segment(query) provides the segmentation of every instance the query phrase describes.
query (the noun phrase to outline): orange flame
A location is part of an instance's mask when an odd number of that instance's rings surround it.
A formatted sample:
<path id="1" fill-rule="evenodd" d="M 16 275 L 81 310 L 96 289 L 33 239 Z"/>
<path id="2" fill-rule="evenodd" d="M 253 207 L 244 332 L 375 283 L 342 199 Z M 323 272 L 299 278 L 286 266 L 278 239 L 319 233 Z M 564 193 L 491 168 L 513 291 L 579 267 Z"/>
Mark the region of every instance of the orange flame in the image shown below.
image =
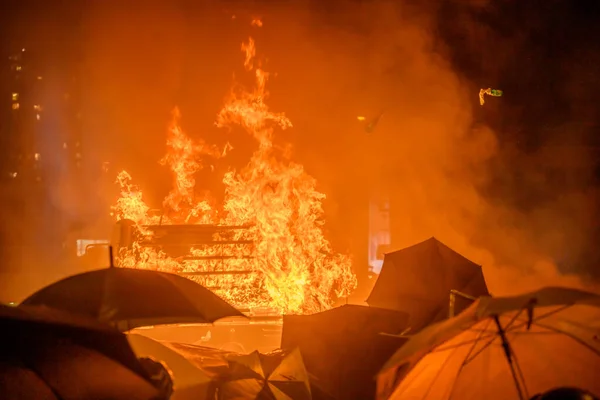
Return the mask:
<path id="1" fill-rule="evenodd" d="M 231 245 L 226 253 L 242 255 L 221 266 L 228 271 L 251 270 L 254 274 L 207 276 L 193 278 L 238 306 L 269 307 L 285 313 L 312 313 L 330 308 L 336 299 L 347 294 L 356 287 L 356 280 L 351 268 L 351 259 L 346 255 L 334 253 L 322 230 L 323 220 L 322 202 L 326 196 L 316 190 L 316 180 L 306 173 L 301 165 L 289 161 L 287 151 L 273 146 L 272 137 L 277 128 L 284 130 L 292 127 L 291 121 L 282 113 L 273 113 L 264 102 L 267 97 L 266 84 L 269 76 L 255 60 L 256 50 L 251 38 L 241 46 L 245 54 L 244 66 L 249 71 L 254 71 L 255 88 L 249 92 L 240 86 L 234 86 L 216 120 L 217 127 L 240 126 L 256 139 L 259 145 L 245 168 L 238 172 L 230 171 L 224 175 L 225 198 L 220 219 L 206 200 L 197 200 L 194 192 L 195 184 L 194 174 L 202 167 L 200 157 L 222 157 L 230 147 L 229 145 L 222 151 L 203 142 L 194 143 L 183 133 L 178 124 L 179 113 L 176 109 L 167 142 L 169 151 L 161 163 L 169 166 L 174 174 L 174 187 L 163 203 L 166 214 L 162 218 L 162 223 L 186 223 L 201 224 L 216 223 L 228 226 L 249 226 L 228 238 Z M 170 257 L 162 251 L 134 244 L 133 248 L 120 253 L 120 265 L 139 268 L 161 269 L 176 272 L 214 271 L 218 261 L 195 261 L 181 262 Z M 113 209 L 118 219 L 130 219 L 139 225 L 158 223 L 155 217 L 149 217 L 149 208 L 142 199 L 142 192 L 130 183 L 131 177 L 124 170 L 118 177 L 122 195 Z M 198 258 L 217 255 L 215 248 L 199 246 L 190 250 L 190 254 Z M 254 242 L 251 248 L 240 244 Z"/>
<path id="2" fill-rule="evenodd" d="M 228 143 L 223 150 L 219 150 L 216 146 L 208 145 L 203 141 L 194 144 L 191 139 L 185 135 L 179 125 L 180 113 L 177 107 L 173 113 L 173 121 L 169 129 L 169 135 L 167 141 L 168 152 L 162 160 L 160 164 L 169 166 L 174 175 L 174 187 L 165 199 L 163 205 L 170 223 L 189 223 L 194 221 L 198 223 L 212 223 L 209 212 L 211 208 L 207 201 L 196 201 L 195 190 L 195 174 L 203 167 L 199 156 L 210 156 L 216 158 L 224 156 L 231 147 Z"/>

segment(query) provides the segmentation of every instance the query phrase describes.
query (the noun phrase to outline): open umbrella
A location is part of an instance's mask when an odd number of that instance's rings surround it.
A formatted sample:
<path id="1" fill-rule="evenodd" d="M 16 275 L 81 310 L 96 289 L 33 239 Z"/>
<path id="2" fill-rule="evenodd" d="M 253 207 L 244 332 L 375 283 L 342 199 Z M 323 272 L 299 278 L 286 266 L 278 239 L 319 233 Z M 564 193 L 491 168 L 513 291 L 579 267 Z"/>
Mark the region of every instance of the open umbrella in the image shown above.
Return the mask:
<path id="1" fill-rule="evenodd" d="M 286 354 L 282 353 L 265 355 L 256 351 L 247 355 L 232 355 L 228 357 L 230 368 L 230 378 L 219 387 L 219 399 L 250 399 L 273 400 L 285 400 L 292 399 L 297 400 L 312 399 L 309 378 L 303 363 L 300 351 L 296 349 Z"/>
<path id="2" fill-rule="evenodd" d="M 425 241 L 397 251 L 385 254 L 382 270 L 366 302 L 371 306 L 386 308 L 408 313 L 410 317 L 409 324 L 413 333 L 432 323 L 446 319 L 449 314 L 451 293 L 455 292 L 475 298 L 489 294 L 481 267 L 432 237 Z M 455 311 L 461 311 L 472 303 L 468 300 L 454 305 Z"/>
<path id="3" fill-rule="evenodd" d="M 42 305 L 94 318 L 100 321 L 112 324 L 124 331 L 143 326 L 177 323 L 210 323 L 226 317 L 243 317 L 243 314 L 206 288 L 188 279 L 177 275 L 155 271 L 112 267 L 75 275 L 56 282 L 38 291 L 23 301 L 23 305 Z"/>
<path id="4" fill-rule="evenodd" d="M 482 297 L 459 316 L 426 328 L 411 338 L 388 362 L 378 376 L 378 399 L 491 399 L 520 399 L 524 400 L 557 387 L 574 387 L 584 389 L 598 396 L 600 392 L 600 382 L 597 371 L 600 371 L 600 296 L 578 290 L 562 288 L 547 288 L 521 296 L 501 298 Z"/>
<path id="5" fill-rule="evenodd" d="M 69 316 L 56 311 L 23 307 L 19 308 L 0 306 L 0 329 L 3 339 L 0 343 L 0 391 L 2 398 L 15 399 L 158 399 L 159 392 L 151 385 L 145 372 L 130 348 L 124 335 L 113 329 L 95 322 Z"/>

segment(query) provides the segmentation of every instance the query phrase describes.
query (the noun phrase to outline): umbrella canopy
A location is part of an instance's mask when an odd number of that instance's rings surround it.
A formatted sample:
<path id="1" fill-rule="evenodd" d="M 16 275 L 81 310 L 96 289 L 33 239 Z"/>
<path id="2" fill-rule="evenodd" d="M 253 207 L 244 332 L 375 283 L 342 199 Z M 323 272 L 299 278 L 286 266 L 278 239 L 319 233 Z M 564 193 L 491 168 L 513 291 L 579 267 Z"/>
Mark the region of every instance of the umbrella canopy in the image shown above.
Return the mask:
<path id="1" fill-rule="evenodd" d="M 597 378 L 600 367 L 600 296 L 577 290 L 562 288 L 548 288 L 526 295 L 502 298 L 483 297 L 458 316 L 427 328 L 411 338 L 388 362 L 378 376 L 378 399 L 509 399 L 526 399 L 557 387 L 575 387 L 589 391 L 598 397 L 600 393 L 600 382 Z"/>
<path id="2" fill-rule="evenodd" d="M 216 380 L 227 372 L 228 364 L 225 360 L 225 353 L 212 349 L 197 346 L 181 345 L 173 343 L 157 341 L 142 335 L 132 334 L 127 336 L 136 354 L 140 357 L 152 357 L 165 363 L 173 374 L 174 382 L 174 393 L 171 399 L 176 400 L 191 399 L 198 400 L 214 398 Z"/>
<path id="3" fill-rule="evenodd" d="M 34 399 L 156 399 L 159 395 L 158 391 L 151 385 L 142 367 L 130 348 L 124 335 L 115 330 L 92 321 L 75 318 L 53 310 L 45 310 L 25 307 L 19 308 L 0 306 L 0 329 L 3 339 L 0 343 L 0 392 L 3 398 Z"/>
<path id="4" fill-rule="evenodd" d="M 376 388 L 374 377 L 383 365 L 399 346 L 398 339 L 379 335 L 381 332 L 397 334 L 406 329 L 408 318 L 406 314 L 390 310 L 358 305 L 346 305 L 312 315 L 284 316 L 282 340 L 282 348 L 287 349 L 300 348 L 307 370 L 322 382 L 323 389 L 340 399 L 357 399 L 366 400 L 374 397 Z"/>
<path id="5" fill-rule="evenodd" d="M 112 267 L 71 276 L 59 281 L 40 290 L 23 301 L 23 305 L 42 305 L 94 318 L 100 321 L 113 324 L 124 331 L 143 326 L 177 323 L 210 323 L 226 317 L 243 317 L 243 314 L 206 288 L 186 278 L 168 273 L 145 270 Z"/>
<path id="6" fill-rule="evenodd" d="M 381 272 L 369 297 L 366 302 L 372 306 L 391 309 L 409 313 L 412 332 L 417 331 L 427 325 L 447 318 L 449 311 L 449 297 L 452 291 L 458 291 L 475 298 L 489 294 L 487 288 L 481 267 L 461 255 L 434 238 L 425 241 L 404 249 L 385 255 Z M 467 307 L 471 302 L 464 302 L 457 305 L 457 312 Z"/>
<path id="7" fill-rule="evenodd" d="M 219 396 L 221 400 L 230 399 L 293 400 L 312 399 L 309 379 L 299 350 L 296 349 L 286 354 L 282 353 L 266 355 L 256 352 L 246 355 L 231 355 L 227 357 L 230 367 L 230 375 L 228 380 L 219 386 Z"/>

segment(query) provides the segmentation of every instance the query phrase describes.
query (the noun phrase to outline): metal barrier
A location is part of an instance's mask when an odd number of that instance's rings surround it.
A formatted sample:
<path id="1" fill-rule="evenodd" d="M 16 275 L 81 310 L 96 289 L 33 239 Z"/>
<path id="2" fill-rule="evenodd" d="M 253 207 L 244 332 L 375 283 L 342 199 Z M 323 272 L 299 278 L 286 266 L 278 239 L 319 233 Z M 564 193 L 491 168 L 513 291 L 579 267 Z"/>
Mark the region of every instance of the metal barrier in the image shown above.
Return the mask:
<path id="1" fill-rule="evenodd" d="M 449 318 L 450 318 L 454 317 L 455 313 L 455 306 L 456 298 L 457 296 L 470 301 L 474 301 L 478 299 L 477 298 L 467 294 L 461 292 L 457 290 L 452 289 L 451 291 L 450 289 L 449 308 Z"/>

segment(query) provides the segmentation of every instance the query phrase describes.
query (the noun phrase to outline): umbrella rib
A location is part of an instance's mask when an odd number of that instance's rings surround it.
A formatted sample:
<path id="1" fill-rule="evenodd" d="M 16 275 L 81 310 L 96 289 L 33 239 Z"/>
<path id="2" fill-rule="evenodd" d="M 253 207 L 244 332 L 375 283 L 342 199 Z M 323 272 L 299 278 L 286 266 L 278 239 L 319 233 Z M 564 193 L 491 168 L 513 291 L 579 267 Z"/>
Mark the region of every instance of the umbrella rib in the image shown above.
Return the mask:
<path id="1" fill-rule="evenodd" d="M 444 369 L 445 366 L 449 361 L 454 354 L 454 353 L 460 348 L 456 347 L 452 350 L 452 352 L 446 359 L 438 370 L 434 378 L 425 393 L 424 398 L 428 398 L 427 397 L 436 381 Z M 456 376 L 457 378 L 462 368 L 457 371 Z M 454 385 L 454 382 L 453 385 L 452 389 L 453 389 Z M 456 379 L 453 381 L 456 382 Z M 451 391 L 450 393 L 452 393 L 452 390 Z"/>
<path id="2" fill-rule="evenodd" d="M 542 324 L 536 323 L 536 325 L 547 329 L 552 331 L 556 333 L 562 334 L 569 337 L 580 344 L 589 349 L 595 353 L 599 356 L 600 356 L 600 351 L 592 346 L 591 346 L 576 336 L 564 331 L 562 331 L 553 327 Z"/>
<path id="3" fill-rule="evenodd" d="M 519 312 L 515 317 L 514 316 L 504 329 L 505 332 L 511 331 L 521 328 L 527 324 L 527 321 L 522 321 L 518 320 L 519 324 L 514 325 L 521 313 Z M 475 342 L 479 341 L 483 338 L 478 338 L 466 341 L 460 342 L 455 345 L 449 346 L 439 347 L 431 352 L 445 351 L 454 347 L 461 346 Z M 535 324 L 541 326 L 545 326 L 538 323 L 537 321 L 545 318 L 561 311 L 572 306 L 568 305 L 556 310 L 553 310 L 544 314 L 537 315 L 539 316 L 534 319 Z M 464 329 L 467 331 L 479 331 L 484 332 L 484 329 L 476 329 L 472 327 Z M 490 334 L 494 339 L 497 335 L 497 332 L 490 332 Z M 514 324 L 510 327 L 509 324 Z M 561 333 L 563 332 L 557 331 Z"/>
<path id="4" fill-rule="evenodd" d="M 465 365 L 472 361 L 473 360 L 486 349 L 495 341 L 497 335 L 493 335 L 490 340 L 478 350 L 472 354 L 469 353 L 463 364 Z"/>
<path id="5" fill-rule="evenodd" d="M 548 317 L 553 315 L 566 309 L 573 306 L 569 304 L 561 307 L 555 310 L 550 311 L 544 314 L 542 314 L 532 319 L 532 323 Z M 503 329 L 506 331 L 513 327 L 511 326 L 517 319 L 521 314 L 523 310 L 520 310 Z M 522 323 L 516 327 L 522 327 L 526 325 L 527 325 L 528 321 L 518 321 Z"/>
<path id="6" fill-rule="evenodd" d="M 532 324 L 534 322 L 537 324 L 535 325 L 544 326 L 540 324 L 539 325 L 538 321 L 546 318 L 564 310 L 572 306 L 570 305 L 566 305 L 568 306 L 560 307 L 559 309 L 550 311 L 544 314 L 542 314 L 532 320 Z M 504 328 L 505 332 L 508 332 L 510 327 L 510 331 L 521 328 L 527 325 L 528 321 L 524 321 L 520 320 L 520 324 L 516 325 L 508 326 Z M 520 312 L 519 315 L 520 317 Z"/>
<path id="7" fill-rule="evenodd" d="M 457 378 L 469 361 L 473 359 L 478 355 L 482 350 L 479 351 L 469 359 L 469 357 L 473 351 L 476 345 L 484 331 L 482 330 L 477 338 L 473 341 L 473 345 L 469 351 L 463 362 L 457 372 Z M 456 387 L 456 383 L 457 379 L 452 382 L 449 398 L 452 398 L 453 393 Z M 494 337 L 482 348 L 485 349 L 494 341 L 495 337 Z M 491 321 L 488 321 L 487 325 L 489 325 Z"/>
<path id="8" fill-rule="evenodd" d="M 471 339 L 459 342 L 459 343 L 453 345 L 445 346 L 441 346 L 441 345 L 430 352 L 436 352 L 443 351 L 458 347 L 462 347 L 462 346 L 477 342 L 483 339 L 490 337 L 495 338 L 497 333 L 493 332 L 489 332 L 489 334 L 488 334 L 483 337 L 479 337 L 475 339 Z M 478 332 L 482 334 L 485 331 L 480 331 Z M 475 331 L 473 332 L 477 332 L 479 331 Z"/>
<path id="9" fill-rule="evenodd" d="M 493 343 L 496 338 L 495 333 L 488 342 L 475 352 L 474 351 L 475 347 L 483 338 L 480 336 L 473 341 L 473 344 L 461 366 L 461 369 L 478 356 L 479 354 Z M 486 326 L 486 327 L 490 325 L 491 321 L 492 320 L 488 320 Z M 484 331 L 479 334 L 481 335 Z"/>
<path id="10" fill-rule="evenodd" d="M 525 309 L 519 309 L 506 325 L 502 328 L 503 332 L 506 332 L 519 317 L 523 311 Z M 495 318 L 499 316 L 497 316 L 492 317 Z"/>

